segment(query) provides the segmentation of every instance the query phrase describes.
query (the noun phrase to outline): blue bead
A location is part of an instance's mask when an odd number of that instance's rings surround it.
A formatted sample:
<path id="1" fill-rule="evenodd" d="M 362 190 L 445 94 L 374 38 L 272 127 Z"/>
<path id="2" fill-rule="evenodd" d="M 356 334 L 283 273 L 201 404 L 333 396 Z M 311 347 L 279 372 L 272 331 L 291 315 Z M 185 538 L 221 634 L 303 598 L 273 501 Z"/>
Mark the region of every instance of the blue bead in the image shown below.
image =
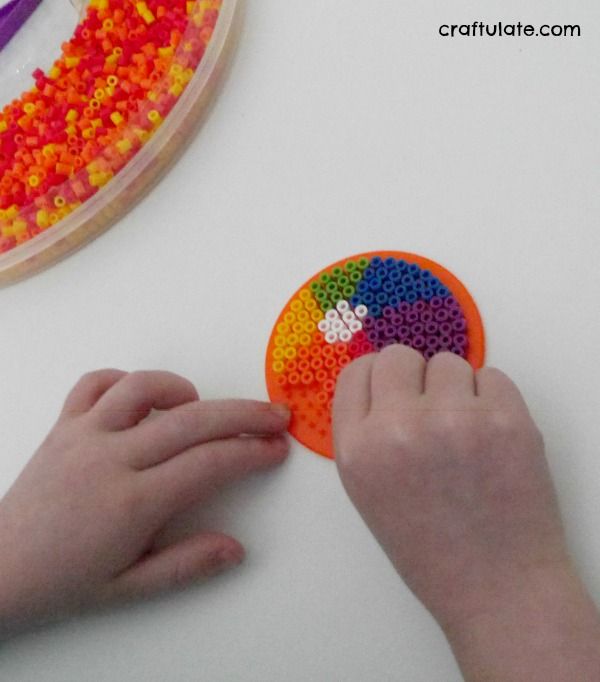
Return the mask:
<path id="1" fill-rule="evenodd" d="M 379 291 L 381 288 L 381 280 L 377 277 L 373 277 L 369 282 L 369 289 L 372 291 Z"/>
<path id="2" fill-rule="evenodd" d="M 388 301 L 388 305 L 393 306 L 391 307 L 397 308 L 400 302 L 400 298 L 395 295 L 393 295 L 389 297 Z"/>
<path id="3" fill-rule="evenodd" d="M 387 278 L 388 271 L 387 270 L 385 266 L 382 265 L 376 268 L 376 276 L 383 280 Z"/>
<path id="4" fill-rule="evenodd" d="M 400 285 L 396 286 L 395 291 L 396 296 L 397 296 L 402 299 L 406 296 L 407 291 L 405 286 L 403 285 Z"/>
<path id="5" fill-rule="evenodd" d="M 375 300 L 375 296 L 372 292 L 368 291 L 370 292 L 365 293 L 362 298 L 364 304 L 369 307 Z"/>
<path id="6" fill-rule="evenodd" d="M 379 256 L 374 256 L 371 260 L 371 266 L 376 267 L 382 264 L 383 261 L 381 257 Z"/>
<path id="7" fill-rule="evenodd" d="M 402 279 L 402 283 L 407 286 L 412 285 L 413 281 L 414 281 L 411 275 L 404 275 Z"/>
<path id="8" fill-rule="evenodd" d="M 383 291 L 387 293 L 393 293 L 395 289 L 395 286 L 393 282 L 389 280 L 383 282 Z"/>
<path id="9" fill-rule="evenodd" d="M 408 272 L 414 275 L 419 274 L 421 270 L 419 266 L 415 264 L 411 264 L 408 268 Z"/>
<path id="10" fill-rule="evenodd" d="M 368 292 L 370 290 L 368 282 L 364 280 L 363 280 L 358 283 L 356 290 L 359 294 L 364 294 Z"/>
<path id="11" fill-rule="evenodd" d="M 399 270 L 396 268 L 397 269 L 391 270 L 388 274 L 388 279 L 393 282 L 395 283 L 400 281 L 402 276 Z"/>
<path id="12" fill-rule="evenodd" d="M 376 276 L 375 272 L 375 268 L 371 266 L 370 266 L 365 269 L 363 274 L 364 278 L 368 280 Z"/>
<path id="13" fill-rule="evenodd" d="M 360 296 L 356 294 L 351 297 L 350 302 L 351 306 L 354 308 L 361 304 L 362 300 Z"/>
<path id="14" fill-rule="evenodd" d="M 438 296 L 444 298 L 446 298 L 450 296 L 450 291 L 444 286 L 440 286 L 438 289 Z"/>
<path id="15" fill-rule="evenodd" d="M 395 268 L 396 266 L 396 259 L 393 257 L 388 257 L 384 262 L 386 268 L 391 269 Z"/>
<path id="16" fill-rule="evenodd" d="M 425 280 L 430 279 L 432 276 L 430 271 L 428 270 L 422 270 L 421 274 L 421 278 Z"/>
<path id="17" fill-rule="evenodd" d="M 414 290 L 418 292 L 422 292 L 424 288 L 423 282 L 420 280 L 418 280 L 414 282 L 413 285 Z"/>
<path id="18" fill-rule="evenodd" d="M 406 301 L 410 303 L 414 303 L 417 299 L 418 298 L 417 293 L 413 291 L 409 291 L 406 296 Z"/>
<path id="19" fill-rule="evenodd" d="M 381 307 L 377 304 L 372 304 L 369 308 L 369 315 L 373 317 L 380 317 L 382 313 Z"/>
<path id="20" fill-rule="evenodd" d="M 386 305 L 388 301 L 388 294 L 384 292 L 380 292 L 376 294 L 375 299 L 378 304 L 382 306 Z"/>
<path id="21" fill-rule="evenodd" d="M 400 271 L 402 272 L 406 271 L 406 270 L 408 266 L 407 262 L 403 260 L 398 260 L 397 262 L 397 266 Z"/>

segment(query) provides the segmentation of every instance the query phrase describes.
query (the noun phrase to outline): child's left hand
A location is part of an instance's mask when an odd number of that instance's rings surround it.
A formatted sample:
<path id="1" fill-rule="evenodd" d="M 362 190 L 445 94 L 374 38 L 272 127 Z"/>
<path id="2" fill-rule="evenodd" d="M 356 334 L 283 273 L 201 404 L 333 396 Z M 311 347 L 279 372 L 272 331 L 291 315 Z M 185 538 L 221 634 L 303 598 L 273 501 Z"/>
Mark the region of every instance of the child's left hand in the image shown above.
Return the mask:
<path id="1" fill-rule="evenodd" d="M 290 416 L 285 407 L 252 401 L 200 401 L 191 382 L 167 372 L 137 372 L 129 374 L 112 369 L 86 374 L 73 389 L 54 428 L 0 504 L 0 634 L 7 634 L 25 626 L 117 600 L 144 596 L 212 575 L 241 562 L 245 551 L 237 541 L 220 533 L 201 533 L 157 552 L 153 542 L 173 516 L 210 497 L 221 485 L 284 461 L 288 448 L 284 433 Z M 152 409 L 163 411 L 146 420 Z"/>

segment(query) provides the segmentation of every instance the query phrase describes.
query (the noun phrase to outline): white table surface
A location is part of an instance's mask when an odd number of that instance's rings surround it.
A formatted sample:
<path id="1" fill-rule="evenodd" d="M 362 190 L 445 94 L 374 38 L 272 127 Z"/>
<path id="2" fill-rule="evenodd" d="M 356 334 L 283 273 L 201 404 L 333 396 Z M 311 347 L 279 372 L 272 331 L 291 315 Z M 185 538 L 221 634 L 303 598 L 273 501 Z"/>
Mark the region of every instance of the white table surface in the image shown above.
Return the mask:
<path id="1" fill-rule="evenodd" d="M 544 433 L 573 549 L 591 591 L 600 599 L 600 436 L 598 366 L 600 267 L 598 147 L 600 8 L 596 0 L 529 0 L 488 0 L 485 11 L 473 0 L 382 0 L 378 2 L 247 0 L 243 7 L 243 27 L 231 71 L 207 121 L 183 157 L 153 192 L 103 237 L 45 273 L 0 292 L 0 434 L 0 494 L 9 487 L 52 424 L 67 390 L 84 371 L 105 366 L 168 369 L 191 377 L 205 397 L 264 396 L 263 357 L 271 326 L 287 298 L 303 280 L 338 258 L 379 247 L 416 252 L 441 262 L 464 281 L 478 301 L 489 337 L 488 361 L 510 372 L 522 388 Z M 205 586 L 153 602 L 51 628 L 16 639 L 0 649 L 0 679 L 12 682 L 281 682 L 386 682 L 457 682 L 461 676 L 436 625 L 399 580 L 344 495 L 333 464 L 294 444 L 289 461 L 277 472 L 237 485 L 201 517 L 207 527 L 234 533 L 249 549 L 245 566 Z M 475 20 L 581 23 L 584 36 L 578 39 L 441 39 L 437 26 Z"/>

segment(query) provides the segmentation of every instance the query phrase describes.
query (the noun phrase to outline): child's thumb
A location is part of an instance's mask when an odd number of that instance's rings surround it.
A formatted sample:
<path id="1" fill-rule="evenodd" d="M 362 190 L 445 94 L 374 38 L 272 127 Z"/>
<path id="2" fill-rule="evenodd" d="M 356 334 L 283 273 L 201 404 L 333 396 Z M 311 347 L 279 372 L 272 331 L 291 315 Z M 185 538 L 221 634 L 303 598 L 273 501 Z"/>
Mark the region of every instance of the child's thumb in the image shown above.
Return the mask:
<path id="1" fill-rule="evenodd" d="M 184 587 L 196 581 L 208 578 L 241 563 L 244 557 L 244 548 L 234 539 L 221 533 L 202 533 L 183 540 L 156 553 L 148 555 L 118 577 L 112 584 L 111 597 L 128 599 L 149 596 L 162 591 Z"/>

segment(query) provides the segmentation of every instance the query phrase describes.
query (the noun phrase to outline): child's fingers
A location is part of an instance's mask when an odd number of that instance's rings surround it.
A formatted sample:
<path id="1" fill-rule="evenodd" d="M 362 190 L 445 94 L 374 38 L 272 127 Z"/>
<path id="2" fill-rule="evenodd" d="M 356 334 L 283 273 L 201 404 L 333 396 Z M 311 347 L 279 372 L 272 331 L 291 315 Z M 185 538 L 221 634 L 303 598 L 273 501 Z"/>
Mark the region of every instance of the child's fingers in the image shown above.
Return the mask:
<path id="1" fill-rule="evenodd" d="M 93 371 L 82 376 L 69 393 L 65 401 L 62 411 L 62 415 L 71 415 L 83 413 L 91 409 L 107 390 L 114 386 L 117 382 L 127 375 L 127 372 L 115 369 L 102 369 L 104 370 Z"/>
<path id="2" fill-rule="evenodd" d="M 476 392 L 479 397 L 491 406 L 504 407 L 516 404 L 527 409 L 524 399 L 520 391 L 511 379 L 501 371 L 497 369 L 488 367 L 479 370 L 475 375 Z"/>
<path id="3" fill-rule="evenodd" d="M 236 437 L 242 434 L 263 436 L 280 434 L 287 428 L 290 417 L 289 409 L 282 405 L 250 400 L 221 400 L 219 401 L 199 401 L 184 405 L 159 415 L 154 419 L 139 426 L 131 435 L 137 439 L 130 458 L 132 465 L 138 468 L 151 467 L 188 449 L 206 442 Z"/>
<path id="4" fill-rule="evenodd" d="M 289 449 L 288 439 L 282 435 L 268 438 L 254 437 L 241 437 L 215 441 L 192 448 L 163 463 L 144 472 L 149 489 L 156 500 L 163 500 L 168 514 L 175 514 L 183 511 L 206 497 L 208 493 L 252 473 L 267 469 L 281 463 L 285 458 Z"/>
<path id="5" fill-rule="evenodd" d="M 395 344 L 386 348 L 377 355 L 373 368 L 371 383 L 372 404 L 371 411 L 391 410 L 423 394 L 426 363 L 422 355 L 410 347 L 399 344 Z"/>
<path id="6" fill-rule="evenodd" d="M 119 430 L 131 427 L 147 417 L 152 409 L 169 409 L 198 399 L 197 391 L 187 379 L 169 372 L 157 371 L 137 371 L 129 374 L 106 392 L 94 406 L 92 412 L 99 422 L 101 427 L 110 430 Z"/>
<path id="7" fill-rule="evenodd" d="M 124 599 L 136 599 L 150 596 L 162 591 L 184 587 L 196 581 L 208 578 L 241 563 L 244 557 L 244 549 L 235 539 L 219 533 L 203 533 L 181 541 L 143 559 L 119 576 L 111 585 L 106 596 L 107 600 Z"/>
<path id="8" fill-rule="evenodd" d="M 425 393 L 437 399 L 446 400 L 453 402 L 457 399 L 475 395 L 475 381 L 473 369 L 469 363 L 454 353 L 444 352 L 436 355 L 428 362 L 425 377 Z"/>
<path id="9" fill-rule="evenodd" d="M 344 423 L 355 421 L 368 415 L 371 399 L 371 372 L 375 357 L 373 353 L 359 358 L 344 368 L 337 380 L 333 408 L 333 423 L 342 427 Z"/>

